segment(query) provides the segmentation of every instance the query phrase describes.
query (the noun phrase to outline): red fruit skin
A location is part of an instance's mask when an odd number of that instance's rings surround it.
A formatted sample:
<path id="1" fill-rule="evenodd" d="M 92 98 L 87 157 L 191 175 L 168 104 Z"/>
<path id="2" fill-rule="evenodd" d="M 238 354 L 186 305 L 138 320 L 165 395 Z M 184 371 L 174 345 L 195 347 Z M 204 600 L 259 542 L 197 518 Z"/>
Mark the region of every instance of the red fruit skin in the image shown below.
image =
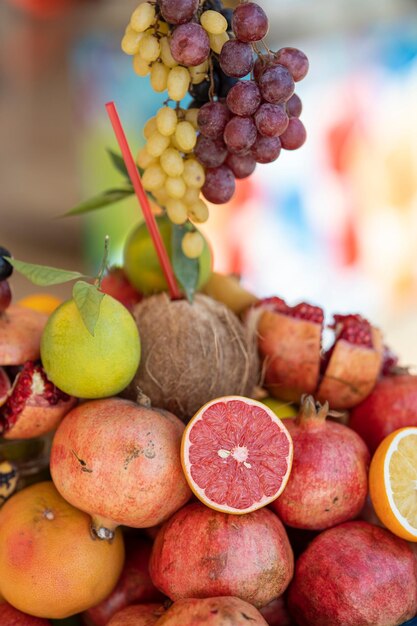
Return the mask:
<path id="1" fill-rule="evenodd" d="M 116 613 L 109 622 L 106 622 L 106 626 L 155 626 L 165 611 L 163 605 L 159 604 L 138 604 L 126 607 Z"/>
<path id="2" fill-rule="evenodd" d="M 361 436 L 367 445 L 371 453 L 375 451 L 384 438 L 399 428 L 417 426 L 417 376 L 408 375 L 397 375 L 381 378 L 370 395 L 362 402 L 351 410 L 349 426 Z"/>
<path id="3" fill-rule="evenodd" d="M 295 622 L 292 622 L 291 618 L 287 609 L 284 596 L 281 596 L 260 610 L 260 612 L 267 622 L 268 626 L 293 626 Z"/>
<path id="4" fill-rule="evenodd" d="M 298 318 L 275 311 L 266 304 L 252 309 L 249 313 L 249 324 L 257 316 L 258 347 L 260 355 L 263 360 L 264 376 L 264 384 L 272 396 L 284 400 L 298 402 L 302 394 L 312 393 L 316 390 L 319 378 L 322 325 L 313 321 Z"/>
<path id="5" fill-rule="evenodd" d="M 2 406 L 7 399 L 11 386 L 10 380 L 5 370 L 1 367 L 0 368 L 0 407 Z"/>
<path id="6" fill-rule="evenodd" d="M 360 437 L 349 428 L 331 421 L 320 421 L 313 418 L 304 424 L 298 425 L 295 420 L 284 420 L 293 441 L 294 453 L 292 471 L 285 489 L 281 496 L 270 505 L 286 525 L 307 530 L 322 530 L 357 517 L 365 504 L 368 488 L 368 469 L 370 457 L 367 447 Z"/>
<path id="7" fill-rule="evenodd" d="M 49 620 L 29 615 L 16 609 L 8 603 L 0 603 L 0 624 L 3 626 L 52 626 L 52 624 Z"/>
<path id="8" fill-rule="evenodd" d="M 406 542 L 386 530 L 367 523 L 358 521 L 345 523 L 322 533 L 314 540 L 298 560 L 294 578 L 290 586 L 288 597 L 288 607 L 298 626 L 398 626 L 417 614 L 417 566 L 412 550 Z"/>
<path id="9" fill-rule="evenodd" d="M 173 601 L 188 598 L 207 598 L 221 596 L 235 596 L 259 608 L 264 606 L 283 593 L 291 580 L 293 572 L 293 554 L 283 524 L 273 512 L 265 508 L 242 516 L 231 515 L 214 511 L 199 503 L 192 503 L 179 511 L 165 524 L 155 540 L 150 563 L 151 578 L 156 586 Z"/>
<path id="10" fill-rule="evenodd" d="M 131 604 L 159 602 L 163 600 L 163 595 L 156 589 L 151 580 L 149 572 L 149 563 L 152 547 L 152 543 L 146 539 L 139 536 L 132 537 L 128 535 L 126 539 L 126 560 L 122 573 L 114 590 L 108 597 L 99 604 L 85 612 L 83 616 L 85 623 L 95 626 L 106 626 L 113 615 Z"/>
<path id="11" fill-rule="evenodd" d="M 349 409 L 360 403 L 370 394 L 376 383 L 383 363 L 383 342 L 381 332 L 376 328 L 372 326 L 372 340 L 373 348 L 353 344 L 343 339 L 339 339 L 336 343 L 316 394 L 317 400 L 322 402 L 328 401 L 332 408 L 339 410 Z"/>
<path id="12" fill-rule="evenodd" d="M 216 597 L 205 599 L 188 599 L 180 600 L 174 603 L 157 623 L 158 626 L 247 626 L 269 626 L 260 613 L 256 608 L 236 597 Z"/>
<path id="13" fill-rule="evenodd" d="M 41 335 L 48 319 L 47 315 L 35 311 L 28 308 L 15 305 L 11 305 L 4 313 L 0 315 L 0 366 L 20 365 L 29 360 L 35 360 L 39 359 L 40 353 L 40 343 Z"/>
<path id="14" fill-rule="evenodd" d="M 109 272 L 102 280 L 100 288 L 102 292 L 111 296 L 123 304 L 128 310 L 132 311 L 135 305 L 142 300 L 143 296 L 132 286 L 122 268 L 114 267 Z"/>
<path id="15" fill-rule="evenodd" d="M 190 499 L 191 493 L 181 468 L 180 446 L 184 425 L 177 417 L 167 411 L 147 408 L 119 398 L 109 398 L 82 403 L 66 416 L 57 429 L 52 446 L 50 464 L 51 475 L 56 487 L 64 498 L 78 508 L 93 516 L 93 528 L 97 531 L 103 528 L 113 530 L 119 524 L 141 529 L 153 526 L 167 519 Z"/>

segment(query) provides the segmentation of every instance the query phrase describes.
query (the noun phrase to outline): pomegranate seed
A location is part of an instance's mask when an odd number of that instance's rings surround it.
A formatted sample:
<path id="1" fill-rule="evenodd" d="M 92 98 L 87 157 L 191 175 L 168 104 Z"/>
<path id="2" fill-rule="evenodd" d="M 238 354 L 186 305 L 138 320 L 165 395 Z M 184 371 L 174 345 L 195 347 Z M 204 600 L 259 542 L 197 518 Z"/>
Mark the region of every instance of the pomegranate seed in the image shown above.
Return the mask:
<path id="1" fill-rule="evenodd" d="M 323 325 L 324 319 L 324 315 L 323 310 L 319 307 L 314 306 L 307 303 L 300 303 L 293 307 L 288 306 L 283 299 L 276 297 L 272 297 L 261 300 L 256 306 L 263 306 L 275 312 L 290 316 L 291 317 Z"/>

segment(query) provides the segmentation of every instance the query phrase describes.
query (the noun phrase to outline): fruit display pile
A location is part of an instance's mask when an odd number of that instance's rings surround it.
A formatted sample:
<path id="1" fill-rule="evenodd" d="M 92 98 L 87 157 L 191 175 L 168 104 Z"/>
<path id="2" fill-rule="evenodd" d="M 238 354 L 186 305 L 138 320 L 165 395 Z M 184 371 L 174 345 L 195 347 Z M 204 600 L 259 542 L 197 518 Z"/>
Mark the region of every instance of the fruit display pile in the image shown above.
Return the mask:
<path id="1" fill-rule="evenodd" d="M 194 239 L 177 238 L 181 219 L 198 222 L 209 213 L 199 190 L 212 202 L 210 175 L 216 188 L 225 190 L 224 170 L 230 180 L 252 161 L 262 162 L 264 146 L 297 147 L 303 133 L 293 84 L 305 75 L 308 65 L 303 54 L 290 48 L 254 57 L 269 26 L 263 10 L 253 2 L 243 2 L 232 12 L 214 0 L 163 0 L 142 3 L 133 14 L 122 43 L 140 76 L 150 73 L 153 87 L 178 103 L 189 89 L 194 99 L 190 109 L 166 105 L 146 127 L 147 146 L 138 156 L 144 184 L 164 209 L 155 220 L 170 259 L 179 276 L 196 269 L 195 286 L 181 298 L 172 298 L 147 225 L 135 226 L 125 241 L 123 267 L 107 267 L 107 246 L 97 277 L 20 261 L 0 246 L 0 626 L 354 626 L 397 626 L 416 623 L 417 601 L 417 377 L 404 368 L 385 343 L 382 332 L 359 314 L 333 314 L 333 344 L 324 350 L 325 311 L 305 302 L 290 307 L 282 297 L 260 298 L 244 289 L 237 278 L 212 271 L 212 250 L 197 229 L 186 231 Z M 11 289 L 15 270 L 42 287 L 73 281 L 72 297 L 62 303 L 46 291 L 13 303 Z M 51 442 L 46 471 L 25 471 L 27 456 L 37 441 Z M 216 155 L 213 145 L 226 152 L 217 166 L 203 161 Z M 156 170 L 161 181 L 157 188 L 148 184 Z M 244 128 L 254 127 L 252 144 Z M 178 246 L 188 260 L 179 262 Z M 252 71 L 251 80 L 238 81 Z M 238 150 L 238 138 L 247 142 Z"/>

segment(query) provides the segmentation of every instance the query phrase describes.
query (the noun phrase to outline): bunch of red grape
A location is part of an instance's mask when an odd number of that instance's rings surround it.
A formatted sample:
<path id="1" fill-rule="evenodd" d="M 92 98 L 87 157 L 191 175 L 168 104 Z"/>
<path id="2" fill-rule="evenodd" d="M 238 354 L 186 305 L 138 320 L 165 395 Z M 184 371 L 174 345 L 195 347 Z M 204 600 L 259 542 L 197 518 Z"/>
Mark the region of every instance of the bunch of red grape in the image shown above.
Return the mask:
<path id="1" fill-rule="evenodd" d="M 177 224 L 188 220 L 201 222 L 208 218 L 208 212 L 199 196 L 200 190 L 206 200 L 218 204 L 228 202 L 235 193 L 235 178 L 245 178 L 253 173 L 257 163 L 269 163 L 277 159 L 282 148 L 292 150 L 299 148 L 306 139 L 305 129 L 299 118 L 302 106 L 299 98 L 294 92 L 296 82 L 304 78 L 308 70 L 308 60 L 304 53 L 294 48 L 283 48 L 276 52 L 269 51 L 264 41 L 269 26 L 268 19 L 262 8 L 254 2 L 242 2 L 234 11 L 223 7 L 221 0 L 156 0 L 143 3 L 134 11 L 122 42 L 122 49 L 133 56 L 134 69 L 141 77 L 149 74 L 153 88 L 158 92 L 168 91 L 168 102 L 145 127 L 146 145 L 137 158 L 139 165 L 144 168 L 144 185 L 167 210 L 169 217 Z M 188 93 L 193 97 L 187 112 L 178 104 Z M 176 102 L 175 108 L 169 106 L 169 100 Z"/>

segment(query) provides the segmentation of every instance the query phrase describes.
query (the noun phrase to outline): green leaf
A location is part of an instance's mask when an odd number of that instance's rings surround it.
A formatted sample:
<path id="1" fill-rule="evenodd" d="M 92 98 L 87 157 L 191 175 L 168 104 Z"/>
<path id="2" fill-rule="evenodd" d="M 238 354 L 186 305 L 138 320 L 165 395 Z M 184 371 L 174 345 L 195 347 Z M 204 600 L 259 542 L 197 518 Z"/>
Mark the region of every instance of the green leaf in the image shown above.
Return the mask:
<path id="1" fill-rule="evenodd" d="M 128 179 L 129 179 L 129 175 L 123 158 L 121 155 L 115 152 L 111 149 L 107 147 L 107 151 L 114 167 L 122 174 Z"/>
<path id="2" fill-rule="evenodd" d="M 103 192 L 87 200 L 82 202 L 63 215 L 63 217 L 85 214 L 108 206 L 133 195 L 134 191 L 133 186 L 129 185 L 124 188 L 111 189 Z"/>
<path id="3" fill-rule="evenodd" d="M 105 294 L 99 290 L 96 286 L 84 281 L 79 281 L 74 285 L 73 292 L 73 297 L 85 325 L 89 333 L 94 336 L 95 329 L 99 316 L 101 302 Z"/>
<path id="4" fill-rule="evenodd" d="M 42 286 L 49 286 L 63 283 L 82 278 L 84 275 L 78 272 L 60 269 L 52 267 L 28 263 L 15 259 L 16 258 L 4 257 L 18 272 L 22 274 L 35 285 Z"/>
<path id="5" fill-rule="evenodd" d="M 199 277 L 199 259 L 191 259 L 185 256 L 182 250 L 181 244 L 183 236 L 190 229 L 185 225 L 172 225 L 172 262 L 175 275 L 185 292 L 187 299 L 192 303 L 197 286 Z"/>

